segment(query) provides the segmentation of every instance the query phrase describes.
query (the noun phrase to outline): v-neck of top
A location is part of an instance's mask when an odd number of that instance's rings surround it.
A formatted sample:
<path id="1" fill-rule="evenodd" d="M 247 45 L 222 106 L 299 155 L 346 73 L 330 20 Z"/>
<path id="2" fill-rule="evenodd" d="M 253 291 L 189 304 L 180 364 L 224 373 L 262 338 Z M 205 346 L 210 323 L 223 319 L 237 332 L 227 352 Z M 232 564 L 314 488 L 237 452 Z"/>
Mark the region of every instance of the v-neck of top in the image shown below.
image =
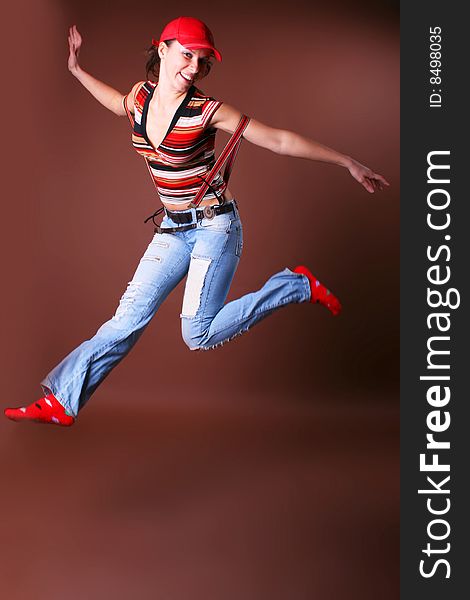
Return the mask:
<path id="1" fill-rule="evenodd" d="M 168 129 L 164 137 L 160 143 L 159 146 L 155 147 L 150 140 L 147 133 L 147 120 L 149 105 L 157 86 L 155 85 L 145 100 L 142 112 L 142 132 L 149 145 L 157 151 L 163 144 L 168 136 L 175 126 L 179 118 L 189 102 L 194 92 L 194 86 L 190 87 L 186 95 L 178 107 L 171 121 Z"/>

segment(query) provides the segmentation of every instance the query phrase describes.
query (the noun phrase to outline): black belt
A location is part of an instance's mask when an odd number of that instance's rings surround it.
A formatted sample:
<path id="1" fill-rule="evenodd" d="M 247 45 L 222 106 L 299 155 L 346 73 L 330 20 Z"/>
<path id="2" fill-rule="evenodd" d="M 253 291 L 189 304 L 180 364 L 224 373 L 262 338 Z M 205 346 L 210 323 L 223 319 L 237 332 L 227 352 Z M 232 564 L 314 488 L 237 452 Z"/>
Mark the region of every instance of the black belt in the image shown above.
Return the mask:
<path id="1" fill-rule="evenodd" d="M 181 232 L 193 229 L 197 227 L 197 223 L 192 222 L 193 218 L 192 212 L 174 211 L 170 211 L 165 208 L 165 214 L 175 222 L 184 224 L 185 223 L 189 223 L 188 225 L 184 225 L 181 227 L 163 227 L 157 226 L 154 228 L 154 232 L 159 234 Z M 196 209 L 196 219 L 199 220 L 203 218 L 211 219 L 215 216 L 227 213 L 234 210 L 234 201 L 226 204 L 211 206 L 206 206 L 201 209 Z"/>
<path id="2" fill-rule="evenodd" d="M 227 213 L 234 210 L 234 206 L 233 202 L 224 204 L 211 206 L 206 206 L 201 209 L 196 209 L 196 219 L 199 220 L 203 218 L 211 219 L 216 216 Z M 183 224 L 193 222 L 193 217 L 192 212 L 178 211 L 170 211 L 166 209 L 165 210 L 166 215 L 171 218 L 172 221 Z"/>
<path id="3" fill-rule="evenodd" d="M 154 228 L 154 232 L 159 234 L 181 232 L 193 229 L 197 227 L 197 223 L 192 222 L 193 220 L 193 216 L 192 212 L 174 211 L 170 211 L 165 208 L 165 212 L 168 217 L 175 222 L 183 224 L 181 227 L 163 227 L 157 226 Z M 236 201 L 232 201 L 226 204 L 211 206 L 206 206 L 201 209 L 196 209 L 196 220 L 199 220 L 203 218 L 211 219 L 218 215 L 225 214 L 232 211 L 235 212 L 234 205 Z M 188 222 L 190 224 L 183 225 Z"/>

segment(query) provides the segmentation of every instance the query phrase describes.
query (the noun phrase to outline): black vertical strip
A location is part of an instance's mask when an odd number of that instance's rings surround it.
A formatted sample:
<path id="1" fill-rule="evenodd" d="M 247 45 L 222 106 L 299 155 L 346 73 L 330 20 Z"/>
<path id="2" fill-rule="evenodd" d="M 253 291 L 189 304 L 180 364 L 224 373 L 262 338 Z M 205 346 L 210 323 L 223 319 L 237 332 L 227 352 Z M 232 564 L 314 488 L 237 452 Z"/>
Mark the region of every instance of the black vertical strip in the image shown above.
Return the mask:
<path id="1" fill-rule="evenodd" d="M 402 1 L 401 7 L 401 352 L 401 600 L 461 599 L 468 596 L 468 545 L 470 500 L 467 483 L 470 462 L 469 399 L 466 381 L 468 348 L 465 339 L 469 331 L 468 318 L 469 277 L 467 263 L 470 257 L 466 215 L 470 199 L 466 189 L 468 166 L 468 107 L 464 107 L 468 74 L 470 28 L 464 15 L 465 3 L 429 0 L 420 2 Z M 431 83 L 430 28 L 441 28 L 440 83 Z M 427 155 L 433 151 L 450 151 L 449 155 L 436 156 L 433 162 L 450 165 L 450 171 L 434 171 L 436 178 L 450 177 L 450 184 L 428 183 L 427 178 Z M 427 398 L 429 388 L 438 385 L 441 392 L 448 386 L 451 398 L 446 406 L 432 407 Z M 439 464 L 450 464 L 450 471 L 423 472 L 420 468 L 420 454 L 425 454 L 429 464 L 437 453 Z M 451 368 L 430 369 L 428 365 L 429 339 L 438 336 L 451 338 L 431 341 L 432 348 L 451 352 L 433 357 L 433 363 Z M 438 293 L 455 305 L 460 295 L 460 307 L 429 306 L 428 289 L 436 292 L 430 301 L 439 304 Z M 428 450 L 426 435 L 432 432 L 436 441 L 450 442 L 450 449 Z M 431 196 L 433 204 L 443 203 L 448 193 L 450 198 L 449 206 L 441 211 L 428 206 L 428 193 L 441 189 Z M 428 425 L 445 424 L 446 411 L 451 420 L 448 428 L 439 433 L 430 430 Z M 449 227 L 436 231 L 427 224 L 428 213 L 434 224 L 443 224 L 450 217 Z M 441 95 L 441 107 L 430 108 L 430 93 Z M 441 314 L 440 326 L 450 325 L 448 332 L 440 331 L 431 313 Z M 450 376 L 450 381 L 420 380 L 420 376 Z M 418 490 L 436 490 L 436 486 L 450 493 L 418 494 Z M 431 283 L 428 276 L 442 280 L 449 276 L 447 283 Z M 440 515 L 431 514 L 428 508 L 438 511 L 450 510 Z M 435 485 L 426 480 L 429 475 Z M 449 475 L 450 481 L 442 483 Z"/>
<path id="2" fill-rule="evenodd" d="M 188 90 L 185 96 L 175 112 L 175 113 L 172 119 L 164 137 L 157 148 L 154 147 L 147 134 L 147 122 L 149 105 L 157 86 L 155 85 L 150 91 L 146 99 L 145 98 L 142 114 L 142 132 L 144 137 L 150 146 L 156 150 L 162 146 L 169 134 L 173 129 L 189 103 L 195 91 L 195 86 L 191 86 Z"/>

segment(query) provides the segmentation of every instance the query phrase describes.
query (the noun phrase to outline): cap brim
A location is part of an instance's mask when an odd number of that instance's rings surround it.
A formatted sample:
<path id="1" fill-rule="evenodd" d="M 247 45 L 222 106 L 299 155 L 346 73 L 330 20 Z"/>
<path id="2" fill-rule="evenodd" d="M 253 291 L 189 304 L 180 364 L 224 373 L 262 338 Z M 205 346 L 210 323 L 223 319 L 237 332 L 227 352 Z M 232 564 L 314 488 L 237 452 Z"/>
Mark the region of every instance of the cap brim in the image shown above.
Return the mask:
<path id="1" fill-rule="evenodd" d="M 221 62 L 222 60 L 222 56 L 221 54 L 215 47 L 208 45 L 199 44 L 195 43 L 196 44 L 189 43 L 183 44 L 181 41 L 180 43 L 189 49 L 207 49 L 211 50 L 213 54 L 217 61 Z"/>

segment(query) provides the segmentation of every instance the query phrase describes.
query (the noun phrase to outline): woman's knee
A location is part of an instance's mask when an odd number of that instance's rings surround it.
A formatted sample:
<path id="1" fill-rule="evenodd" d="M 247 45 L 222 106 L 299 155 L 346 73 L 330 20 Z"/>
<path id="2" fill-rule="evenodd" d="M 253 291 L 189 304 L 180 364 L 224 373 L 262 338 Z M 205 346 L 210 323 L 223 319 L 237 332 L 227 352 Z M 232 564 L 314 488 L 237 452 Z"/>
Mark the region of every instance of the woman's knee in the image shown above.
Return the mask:
<path id="1" fill-rule="evenodd" d="M 203 340 L 203 336 L 200 331 L 194 319 L 183 317 L 181 318 L 182 334 L 183 340 L 190 350 L 198 350 L 204 348 Z"/>

